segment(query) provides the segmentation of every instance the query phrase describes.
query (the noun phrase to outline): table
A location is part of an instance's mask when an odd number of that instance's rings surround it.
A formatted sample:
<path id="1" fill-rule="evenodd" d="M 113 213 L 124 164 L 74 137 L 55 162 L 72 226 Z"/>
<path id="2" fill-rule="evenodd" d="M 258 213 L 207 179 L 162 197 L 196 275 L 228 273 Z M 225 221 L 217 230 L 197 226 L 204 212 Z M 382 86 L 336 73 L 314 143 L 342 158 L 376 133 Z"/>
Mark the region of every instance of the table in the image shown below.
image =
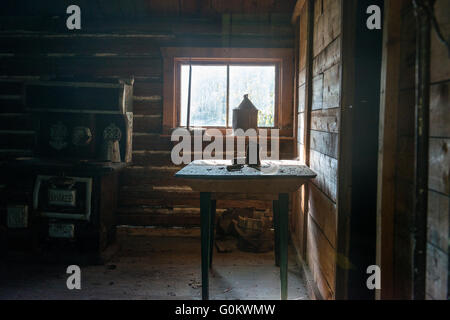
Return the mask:
<path id="1" fill-rule="evenodd" d="M 281 299 L 287 299 L 287 273 L 288 251 L 288 227 L 289 193 L 294 192 L 303 184 L 316 177 L 315 173 L 307 167 L 296 161 L 262 161 L 261 168 L 257 169 L 246 166 L 238 171 L 228 171 L 226 167 L 231 164 L 231 161 L 223 160 L 198 160 L 191 163 L 176 173 L 175 177 L 184 179 L 187 185 L 200 194 L 201 228 L 201 244 L 202 294 L 202 300 L 209 300 L 209 270 L 212 265 L 216 204 L 216 193 L 238 193 L 269 194 L 278 195 L 278 199 L 273 201 L 273 205 L 275 236 L 275 264 L 280 267 L 281 293 Z"/>

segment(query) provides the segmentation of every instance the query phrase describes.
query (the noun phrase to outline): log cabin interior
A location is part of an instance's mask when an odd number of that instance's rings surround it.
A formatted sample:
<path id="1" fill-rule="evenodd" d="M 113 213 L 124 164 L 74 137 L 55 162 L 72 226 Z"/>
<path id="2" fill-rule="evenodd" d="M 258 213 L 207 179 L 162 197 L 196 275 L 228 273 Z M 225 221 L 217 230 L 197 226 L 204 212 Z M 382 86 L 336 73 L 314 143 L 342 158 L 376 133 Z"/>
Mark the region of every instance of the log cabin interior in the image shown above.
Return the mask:
<path id="1" fill-rule="evenodd" d="M 444 0 L 81 0 L 65 1 L 3 0 L 0 7 L 0 299 L 202 299 L 391 300 L 447 300 L 449 296 L 450 136 L 450 1 Z M 264 166 L 219 167 L 218 180 L 204 180 L 215 171 L 208 159 L 232 159 L 222 145 L 208 156 L 210 133 L 225 134 L 239 126 L 234 111 L 240 105 L 241 110 L 259 109 L 256 126 L 267 135 L 265 158 L 276 154 L 277 172 L 264 172 Z M 82 290 L 66 289 L 69 265 L 79 266 L 82 272 Z M 194 139 L 182 153 L 183 162 L 175 160 L 173 151 L 185 134 Z M 191 173 L 196 167 L 207 170 L 203 176 Z M 183 134 L 173 137 L 179 128 L 184 128 Z M 240 180 L 222 178 L 227 174 Z"/>

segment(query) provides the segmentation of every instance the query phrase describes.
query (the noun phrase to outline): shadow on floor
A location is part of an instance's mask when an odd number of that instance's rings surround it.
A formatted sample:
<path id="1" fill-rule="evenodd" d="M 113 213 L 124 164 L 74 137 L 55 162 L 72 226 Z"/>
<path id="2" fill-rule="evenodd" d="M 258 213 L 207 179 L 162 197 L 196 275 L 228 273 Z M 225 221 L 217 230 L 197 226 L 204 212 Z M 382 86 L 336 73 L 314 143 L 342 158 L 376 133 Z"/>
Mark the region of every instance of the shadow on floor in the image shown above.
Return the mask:
<path id="1" fill-rule="evenodd" d="M 199 230 L 138 228 L 123 227 L 118 230 L 118 251 L 106 265 L 81 267 L 81 290 L 68 290 L 66 286 L 67 274 L 65 265 L 0 263 L 0 299 L 165 299 L 201 299 L 200 248 Z M 213 269 L 210 275 L 210 298 L 227 300 L 252 299 L 259 300 L 280 299 L 279 269 L 274 264 L 273 252 L 259 254 L 242 252 L 237 249 L 230 253 L 214 253 Z M 295 261 L 294 251 L 290 247 L 289 258 L 289 299 L 308 299 L 305 282 Z"/>

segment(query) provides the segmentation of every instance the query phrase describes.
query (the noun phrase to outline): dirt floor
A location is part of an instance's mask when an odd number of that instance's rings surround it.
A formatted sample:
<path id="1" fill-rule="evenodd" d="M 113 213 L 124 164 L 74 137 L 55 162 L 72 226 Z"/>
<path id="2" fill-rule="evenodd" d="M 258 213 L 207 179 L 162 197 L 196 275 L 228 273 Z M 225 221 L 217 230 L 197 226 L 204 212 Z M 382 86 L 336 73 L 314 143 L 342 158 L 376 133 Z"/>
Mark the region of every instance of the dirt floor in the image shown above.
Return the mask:
<path id="1" fill-rule="evenodd" d="M 99 266 L 81 266 L 81 290 L 68 290 L 66 286 L 67 274 L 65 265 L 59 265 L 0 262 L 0 299 L 172 299 L 201 299 L 200 248 L 199 229 L 171 229 L 133 228 L 125 227 L 118 230 L 118 250 L 107 264 Z M 210 299 L 252 299 L 263 300 L 280 298 L 279 268 L 275 267 L 273 252 L 260 254 L 241 252 L 236 248 L 230 253 L 218 253 L 215 249 L 214 256 L 213 269 L 210 275 Z M 308 299 L 305 281 L 302 277 L 300 269 L 295 262 L 294 250 L 290 247 L 289 258 L 289 299 Z"/>

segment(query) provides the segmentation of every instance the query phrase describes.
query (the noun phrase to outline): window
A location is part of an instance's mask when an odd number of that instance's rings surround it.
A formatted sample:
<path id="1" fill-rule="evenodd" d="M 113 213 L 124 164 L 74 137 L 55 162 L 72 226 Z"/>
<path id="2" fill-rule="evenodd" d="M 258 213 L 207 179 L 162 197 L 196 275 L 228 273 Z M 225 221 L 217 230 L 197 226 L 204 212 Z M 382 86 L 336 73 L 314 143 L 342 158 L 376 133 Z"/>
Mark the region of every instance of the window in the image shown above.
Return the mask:
<path id="1" fill-rule="evenodd" d="M 253 64 L 203 64 L 190 62 L 181 64 L 180 81 L 180 125 L 186 127 L 230 127 L 232 122 L 232 110 L 240 104 L 245 94 L 249 94 L 249 98 L 259 110 L 258 127 L 274 127 L 275 123 L 276 68 L 274 64 L 261 65 Z"/>
<path id="2" fill-rule="evenodd" d="M 291 139 L 295 134 L 295 127 L 294 116 L 296 109 L 293 103 L 294 94 L 293 81 L 294 77 L 293 56 L 294 49 L 288 48 L 229 48 L 199 47 L 166 47 L 161 49 L 163 60 L 162 76 L 163 80 L 163 135 L 169 135 L 176 127 L 213 127 L 223 130 L 232 126 L 232 110 L 238 107 L 243 98 L 244 94 L 249 94 L 249 98 L 259 110 L 259 127 L 279 129 L 280 136 Z M 191 81 L 189 87 L 189 71 L 191 71 Z"/>

